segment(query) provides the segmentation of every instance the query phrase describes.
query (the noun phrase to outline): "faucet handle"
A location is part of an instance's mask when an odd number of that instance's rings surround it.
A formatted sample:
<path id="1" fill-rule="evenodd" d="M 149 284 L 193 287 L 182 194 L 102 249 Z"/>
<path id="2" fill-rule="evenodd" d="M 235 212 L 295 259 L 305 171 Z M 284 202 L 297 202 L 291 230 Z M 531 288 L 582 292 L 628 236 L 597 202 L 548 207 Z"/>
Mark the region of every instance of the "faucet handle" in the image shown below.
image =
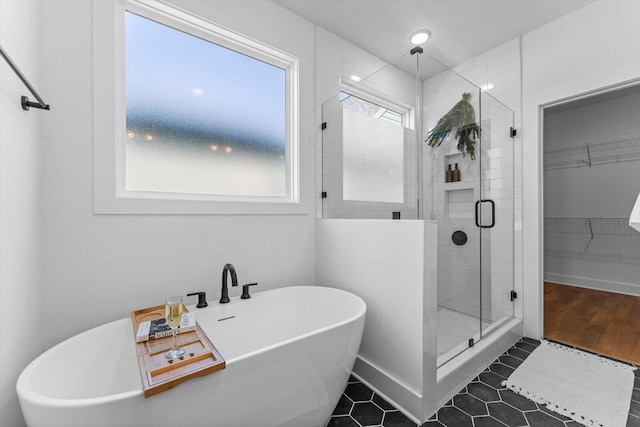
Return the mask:
<path id="1" fill-rule="evenodd" d="M 250 294 L 249 293 L 249 287 L 258 285 L 258 283 L 249 283 L 251 284 L 247 284 L 243 285 L 241 299 L 247 299 L 251 298 Z"/>
<path id="2" fill-rule="evenodd" d="M 189 296 L 193 296 L 197 295 L 198 297 L 198 302 L 196 306 L 198 308 L 203 308 L 208 306 L 208 304 L 206 300 L 206 293 L 203 291 L 200 292 L 190 293 L 186 295 Z"/>

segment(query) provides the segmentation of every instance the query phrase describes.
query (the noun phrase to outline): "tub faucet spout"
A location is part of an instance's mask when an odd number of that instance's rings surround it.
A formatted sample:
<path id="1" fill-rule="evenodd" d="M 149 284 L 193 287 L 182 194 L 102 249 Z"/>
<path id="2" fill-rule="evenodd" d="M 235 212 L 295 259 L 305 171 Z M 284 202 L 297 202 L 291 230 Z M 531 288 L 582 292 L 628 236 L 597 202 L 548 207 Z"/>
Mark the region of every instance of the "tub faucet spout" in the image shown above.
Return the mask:
<path id="1" fill-rule="evenodd" d="M 221 297 L 219 301 L 222 304 L 231 302 L 228 295 L 227 276 L 228 271 L 230 273 L 232 282 L 232 286 L 234 287 L 238 286 L 237 275 L 234 266 L 229 263 L 224 266 L 222 274 L 222 282 Z"/>

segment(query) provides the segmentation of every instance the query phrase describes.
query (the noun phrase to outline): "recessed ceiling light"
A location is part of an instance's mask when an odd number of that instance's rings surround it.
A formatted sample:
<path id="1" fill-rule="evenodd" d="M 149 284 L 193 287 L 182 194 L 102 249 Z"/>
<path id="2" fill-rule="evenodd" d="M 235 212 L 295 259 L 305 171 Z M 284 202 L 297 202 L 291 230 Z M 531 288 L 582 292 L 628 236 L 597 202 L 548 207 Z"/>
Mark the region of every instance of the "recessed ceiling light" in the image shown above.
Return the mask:
<path id="1" fill-rule="evenodd" d="M 425 29 L 423 30 L 419 30 L 413 33 L 410 38 L 411 43 L 415 45 L 419 45 L 422 44 L 428 40 L 431 36 L 431 31 Z"/>
<path id="2" fill-rule="evenodd" d="M 487 83 L 487 84 L 480 87 L 481 90 L 483 91 L 487 91 L 494 88 L 494 85 L 491 83 Z"/>
<path id="3" fill-rule="evenodd" d="M 350 79 L 356 82 L 359 82 L 361 79 L 362 78 L 356 75 L 352 75 L 351 74 Z"/>

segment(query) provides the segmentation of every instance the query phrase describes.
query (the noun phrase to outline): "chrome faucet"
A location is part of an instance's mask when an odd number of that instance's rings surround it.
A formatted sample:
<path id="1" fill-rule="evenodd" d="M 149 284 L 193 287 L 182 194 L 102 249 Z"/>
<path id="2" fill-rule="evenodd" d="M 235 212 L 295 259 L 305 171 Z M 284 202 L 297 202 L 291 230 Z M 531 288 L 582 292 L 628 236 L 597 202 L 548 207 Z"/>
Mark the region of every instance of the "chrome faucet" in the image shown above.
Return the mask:
<path id="1" fill-rule="evenodd" d="M 229 263 L 224 266 L 222 274 L 222 282 L 221 297 L 219 303 L 223 304 L 225 303 L 229 303 L 230 301 L 228 294 L 227 277 L 227 272 L 231 274 L 232 286 L 234 287 L 238 286 L 237 275 L 234 266 Z"/>

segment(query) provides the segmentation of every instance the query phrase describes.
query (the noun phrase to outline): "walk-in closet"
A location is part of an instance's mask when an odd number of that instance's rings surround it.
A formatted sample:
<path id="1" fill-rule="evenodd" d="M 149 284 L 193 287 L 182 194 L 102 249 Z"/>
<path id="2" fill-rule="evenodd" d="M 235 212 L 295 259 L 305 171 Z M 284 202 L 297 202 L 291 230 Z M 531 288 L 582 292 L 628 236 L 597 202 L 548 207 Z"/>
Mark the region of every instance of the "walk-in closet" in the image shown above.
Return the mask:
<path id="1" fill-rule="evenodd" d="M 640 313 L 640 232 L 629 226 L 629 217 L 640 192 L 640 83 L 607 91 L 545 108 L 543 117 L 544 181 L 544 334 L 546 338 L 640 365 L 640 325 L 635 321 Z"/>

